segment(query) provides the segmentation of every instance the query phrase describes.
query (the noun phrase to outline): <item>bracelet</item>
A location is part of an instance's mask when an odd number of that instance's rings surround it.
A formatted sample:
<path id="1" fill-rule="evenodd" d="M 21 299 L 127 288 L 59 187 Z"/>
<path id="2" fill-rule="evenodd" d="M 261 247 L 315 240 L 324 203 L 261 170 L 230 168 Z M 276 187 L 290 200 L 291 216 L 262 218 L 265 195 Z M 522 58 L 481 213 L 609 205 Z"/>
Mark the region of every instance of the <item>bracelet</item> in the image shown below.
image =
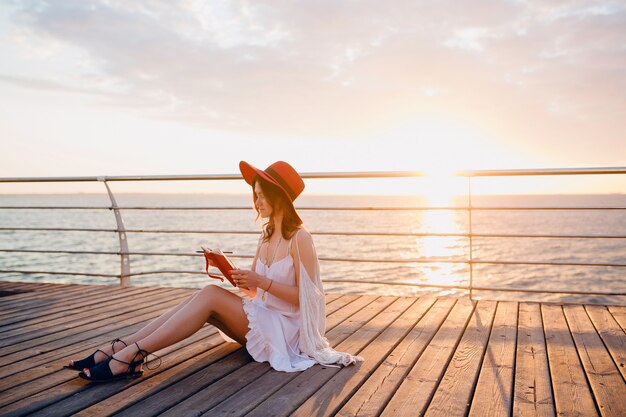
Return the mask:
<path id="1" fill-rule="evenodd" d="M 273 283 L 273 280 L 270 280 L 270 285 L 267 287 L 268 288 L 263 291 L 268 292 L 271 287 Z"/>

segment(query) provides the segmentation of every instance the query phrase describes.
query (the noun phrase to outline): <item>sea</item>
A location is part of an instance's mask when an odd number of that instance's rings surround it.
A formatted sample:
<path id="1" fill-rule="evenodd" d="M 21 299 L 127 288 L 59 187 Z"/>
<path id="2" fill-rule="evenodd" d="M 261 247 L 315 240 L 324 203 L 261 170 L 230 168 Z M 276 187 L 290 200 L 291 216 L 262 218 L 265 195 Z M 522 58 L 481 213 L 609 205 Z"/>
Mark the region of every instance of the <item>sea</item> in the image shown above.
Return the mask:
<path id="1" fill-rule="evenodd" d="M 626 293 L 626 267 L 609 266 L 528 265 L 479 263 L 469 267 L 470 240 L 463 236 L 407 236 L 402 234 L 426 233 L 465 234 L 471 229 L 468 210 L 413 210 L 409 208 L 428 206 L 428 198 L 419 196 L 307 195 L 298 199 L 297 208 L 405 207 L 401 210 L 301 210 L 300 215 L 314 238 L 326 291 L 353 294 L 468 297 L 468 291 L 460 289 L 422 288 L 409 285 L 386 285 L 390 283 L 467 286 L 471 278 L 474 286 L 517 289 L 612 292 Z M 180 207 L 251 207 L 235 210 L 120 210 L 126 229 L 139 230 L 127 233 L 129 251 L 146 253 L 130 256 L 131 273 L 146 273 L 131 278 L 131 285 L 198 288 L 211 284 L 228 286 L 208 277 L 204 271 L 204 258 L 195 252 L 202 245 L 232 252 L 237 267 L 249 269 L 262 225 L 251 206 L 251 195 L 227 194 L 116 194 L 117 204 L 122 207 L 153 206 Z M 118 278 L 72 275 L 67 273 L 120 275 L 119 241 L 117 233 L 109 231 L 60 231 L 10 230 L 14 228 L 67 228 L 116 229 L 116 221 L 107 194 L 0 194 L 0 270 L 41 271 L 36 273 L 0 272 L 0 280 L 11 281 L 120 285 Z M 474 237 L 471 243 L 473 260 L 483 262 L 544 262 L 626 264 L 626 238 L 578 238 Z M 594 210 L 472 210 L 471 231 L 476 234 L 533 234 L 626 236 L 626 209 Z M 472 207 L 626 207 L 626 194 L 604 195 L 543 195 L 473 196 Z M 626 296 L 474 291 L 473 298 L 512 300 L 626 304 Z M 44 250 L 110 252 L 115 254 L 71 254 L 15 252 L 10 250 Z M 95 209 L 12 209 L 17 206 L 104 207 Z M 448 206 L 467 207 L 467 197 L 450 198 Z M 182 233 L 175 230 L 196 231 L 192 233 Z"/>

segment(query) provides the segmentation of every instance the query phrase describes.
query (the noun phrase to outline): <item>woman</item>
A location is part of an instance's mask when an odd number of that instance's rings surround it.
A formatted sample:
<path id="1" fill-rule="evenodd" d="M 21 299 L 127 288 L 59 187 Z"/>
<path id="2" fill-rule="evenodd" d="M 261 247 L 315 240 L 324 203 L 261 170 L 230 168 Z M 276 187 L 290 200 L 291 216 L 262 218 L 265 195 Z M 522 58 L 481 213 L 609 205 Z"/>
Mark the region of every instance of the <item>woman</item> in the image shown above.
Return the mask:
<path id="1" fill-rule="evenodd" d="M 97 350 L 87 358 L 69 364 L 66 368 L 80 370 L 79 377 L 98 382 L 141 376 L 141 365 L 150 352 L 157 351 L 191 336 L 207 322 L 216 326 L 227 339 L 232 339 L 245 346 L 252 357 L 259 362 L 268 362 L 276 370 L 289 372 L 302 371 L 318 363 L 326 365 L 349 365 L 364 358 L 333 350 L 325 338 L 325 304 L 317 257 L 310 233 L 302 227 L 302 222 L 292 203 L 304 189 L 304 183 L 294 168 L 285 162 L 278 161 L 263 171 L 241 160 L 239 167 L 244 179 L 253 189 L 254 206 L 259 216 L 267 220 L 260 238 L 251 270 L 231 270 L 236 285 L 252 299 L 246 300 L 218 286 L 208 285 L 131 336 L 113 340 L 110 346 Z"/>

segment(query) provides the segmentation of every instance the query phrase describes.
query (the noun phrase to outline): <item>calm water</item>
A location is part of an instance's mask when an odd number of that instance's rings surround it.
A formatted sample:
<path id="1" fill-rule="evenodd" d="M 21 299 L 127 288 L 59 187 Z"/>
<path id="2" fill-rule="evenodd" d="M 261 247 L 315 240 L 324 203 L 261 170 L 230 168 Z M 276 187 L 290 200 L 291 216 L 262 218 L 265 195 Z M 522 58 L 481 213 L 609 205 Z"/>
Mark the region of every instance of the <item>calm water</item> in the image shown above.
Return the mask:
<path id="1" fill-rule="evenodd" d="M 626 235 L 626 210 L 584 211 L 475 211 L 472 215 L 473 233 L 486 233 Z M 626 263 L 626 239 L 492 238 L 473 238 L 474 259 L 494 261 L 530 260 L 534 261 Z M 464 211 L 303 211 L 300 215 L 311 232 L 406 232 L 468 233 L 468 214 Z M 626 268 L 528 265 L 475 265 L 474 270 L 474 285 L 500 287 L 616 291 L 626 291 Z M 314 237 L 320 258 L 399 260 L 422 258 L 437 260 L 463 260 L 469 257 L 468 239 L 460 237 L 332 236 L 318 235 Z M 469 279 L 469 267 L 463 263 L 382 263 L 321 261 L 322 277 L 328 279 L 347 279 L 465 285 Z M 235 230 L 259 231 L 259 227 L 252 209 L 232 211 L 162 211 L 126 210 L 122 212 L 127 229 Z M 230 250 L 237 255 L 254 255 L 257 236 L 238 234 L 128 233 L 130 252 L 162 252 L 191 253 L 202 245 Z M 108 232 L 0 231 L 0 249 L 43 249 L 105 251 L 119 252 L 118 234 Z M 91 255 L 12 253 L 0 252 L 0 269 L 41 270 L 119 274 L 120 257 L 116 255 Z M 116 228 L 113 212 L 107 210 L 51 210 L 1 209 L 0 227 Z M 163 273 L 132 277 L 133 285 L 200 287 L 212 280 L 203 275 L 204 262 L 202 256 L 158 256 L 132 255 L 131 272 L 172 270 L 198 272 L 197 274 Z M 474 197 L 474 206 L 626 206 L 626 195 L 571 196 L 544 196 Z M 167 206 L 245 206 L 251 204 L 249 195 L 155 194 L 121 194 L 116 196 L 120 206 L 158 205 Z M 426 200 L 416 197 L 350 196 L 304 196 L 298 201 L 301 207 L 352 206 L 408 206 L 427 205 Z M 0 195 L 0 206 L 108 206 L 107 195 L 75 194 L 71 195 Z M 326 291 L 386 294 L 466 294 L 462 291 L 424 290 L 410 287 L 325 283 Z M 116 279 L 60 275 L 0 273 L 1 280 L 116 284 Z M 477 295 L 502 298 L 625 303 L 626 297 L 501 294 L 483 293 Z M 240 268 L 249 268 L 250 259 L 234 259 Z M 463 198 L 449 204 L 464 205 Z"/>

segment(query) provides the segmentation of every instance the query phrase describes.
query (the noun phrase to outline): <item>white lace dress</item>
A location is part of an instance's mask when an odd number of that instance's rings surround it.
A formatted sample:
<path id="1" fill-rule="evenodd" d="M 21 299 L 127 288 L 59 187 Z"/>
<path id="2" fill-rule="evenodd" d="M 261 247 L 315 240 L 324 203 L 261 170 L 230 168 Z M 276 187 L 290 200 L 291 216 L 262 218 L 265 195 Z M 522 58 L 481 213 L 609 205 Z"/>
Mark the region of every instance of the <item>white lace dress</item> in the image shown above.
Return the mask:
<path id="1" fill-rule="evenodd" d="M 257 258 L 255 272 L 281 284 L 296 286 L 296 267 L 299 272 L 299 307 L 270 294 L 258 288 L 256 296 L 251 300 L 242 299 L 243 307 L 249 322 L 249 330 L 246 335 L 246 348 L 255 361 L 268 362 L 272 368 L 279 371 L 292 372 L 303 371 L 317 363 L 327 366 L 345 366 L 365 360 L 361 357 L 334 350 L 329 344 L 325 336 L 325 298 L 319 270 L 319 264 L 315 248 L 310 237 L 298 231 L 289 242 L 289 255 L 268 266 Z M 223 338 L 228 341 L 234 341 L 220 331 Z M 291 249 L 294 241 L 295 252 Z"/>
<path id="2" fill-rule="evenodd" d="M 243 300 L 243 307 L 249 321 L 249 330 L 246 336 L 246 348 L 256 362 L 268 362 L 275 370 L 290 372 L 301 371 L 313 366 L 316 362 L 307 356 L 301 353 L 299 346 L 300 312 L 298 307 L 258 288 L 256 296 L 251 300 Z M 296 286 L 296 280 L 293 257 L 287 254 L 286 258 L 276 261 L 268 267 L 258 258 L 255 272 L 281 284 Z"/>

